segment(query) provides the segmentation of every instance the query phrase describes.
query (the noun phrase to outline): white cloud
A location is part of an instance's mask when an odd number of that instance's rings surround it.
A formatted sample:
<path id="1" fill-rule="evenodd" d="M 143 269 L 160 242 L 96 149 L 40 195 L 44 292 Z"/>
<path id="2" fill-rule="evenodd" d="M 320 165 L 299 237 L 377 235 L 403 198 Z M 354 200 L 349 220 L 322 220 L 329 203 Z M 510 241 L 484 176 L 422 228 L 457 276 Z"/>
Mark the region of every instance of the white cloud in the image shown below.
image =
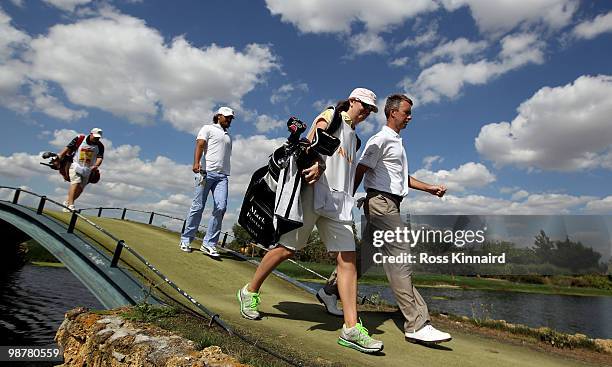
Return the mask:
<path id="1" fill-rule="evenodd" d="M 24 113 L 28 111 L 30 106 L 27 98 L 19 95 L 21 85 L 25 82 L 25 78 L 28 72 L 28 65 L 15 58 L 21 51 L 27 48 L 31 38 L 25 33 L 17 29 L 11 25 L 11 18 L 0 7 L 0 104 L 17 112 Z"/>
<path id="2" fill-rule="evenodd" d="M 255 123 L 256 128 L 258 132 L 266 132 L 277 129 L 285 125 L 287 121 L 280 120 L 264 114 L 257 117 Z"/>
<path id="3" fill-rule="evenodd" d="M 268 45 L 250 44 L 240 51 L 230 47 L 221 47 L 214 44 L 201 48 L 193 46 L 183 37 L 176 37 L 170 44 L 166 44 L 162 35 L 156 30 L 147 26 L 143 20 L 121 14 L 107 8 L 94 18 L 84 19 L 72 24 L 61 24 L 51 27 L 47 35 L 42 35 L 31 41 L 31 51 L 27 53 L 27 59 L 32 66 L 31 78 L 56 83 L 63 91 L 70 102 L 79 106 L 99 108 L 138 123 L 146 123 L 156 118 L 159 113 L 179 130 L 193 132 L 211 115 L 214 108 L 221 103 L 239 107 L 243 96 L 264 80 L 265 74 L 278 67 L 275 56 Z"/>
<path id="4" fill-rule="evenodd" d="M 577 0 L 499 0 L 495 1 L 485 0 L 442 0 L 443 6 L 449 11 L 453 11 L 464 6 L 468 6 L 475 21 L 482 34 L 495 36 L 510 31 L 520 25 L 524 25 L 543 24 L 552 29 L 558 29 L 568 24 L 570 21 L 579 4 Z"/>
<path id="5" fill-rule="evenodd" d="M 390 60 L 390 65 L 393 66 L 398 67 L 405 66 L 409 60 L 409 58 L 407 57 L 399 57 L 401 58 L 396 58 L 391 61 Z"/>
<path id="6" fill-rule="evenodd" d="M 256 135 L 248 137 L 238 137 L 233 141 L 231 161 L 232 171 L 229 181 L 230 189 L 230 195 L 236 195 L 236 198 L 241 200 L 245 192 L 251 177 L 255 170 L 263 166 L 267 165 L 270 153 L 271 154 L 286 141 L 286 138 L 269 139 L 261 135 Z"/>
<path id="7" fill-rule="evenodd" d="M 465 85 L 481 85 L 498 76 L 530 63 L 542 64 L 544 58 L 543 53 L 544 44 L 533 34 L 518 34 L 504 37 L 501 41 L 501 50 L 496 61 L 483 59 L 473 63 L 464 63 L 460 60 L 455 60 L 450 63 L 438 63 L 429 67 L 421 72 L 415 82 L 407 78 L 400 83 L 408 94 L 414 96 L 415 102 L 424 103 L 438 102 L 443 98 L 457 98 Z"/>
<path id="8" fill-rule="evenodd" d="M 559 194 L 532 194 L 525 200 L 519 202 L 480 195 L 468 195 L 462 197 L 448 194 L 441 198 L 421 193 L 412 193 L 410 199 L 402 202 L 402 211 L 414 214 L 466 214 L 531 215 L 554 215 L 575 213 L 582 210 L 585 204 L 597 199 L 589 196 L 575 196 Z"/>
<path id="9" fill-rule="evenodd" d="M 143 197 L 146 191 L 143 187 L 117 182 L 100 181 L 98 184 L 90 185 L 86 190 L 92 194 L 96 194 L 107 199 L 114 199 L 123 202 L 128 202 L 136 200 Z"/>
<path id="10" fill-rule="evenodd" d="M 49 141 L 50 145 L 58 149 L 58 151 L 66 147 L 69 142 L 80 134 L 87 135 L 89 134 L 89 130 L 85 130 L 78 132 L 74 130 L 70 129 L 62 129 L 58 130 L 54 130 L 52 133 L 48 131 L 44 131 L 40 137 L 43 138 L 53 134 L 53 139 Z M 113 143 L 110 139 L 105 137 L 101 140 L 104 145 L 106 152 L 114 148 Z"/>
<path id="11" fill-rule="evenodd" d="M 398 51 L 402 50 L 408 47 L 415 47 L 429 45 L 438 40 L 439 36 L 437 32 L 438 30 L 438 24 L 435 22 L 431 22 L 427 24 L 427 29 L 423 32 L 412 38 L 408 38 L 404 40 L 395 46 L 395 50 Z"/>
<path id="12" fill-rule="evenodd" d="M 446 186 L 450 192 L 461 192 L 473 188 L 478 188 L 483 187 L 495 181 L 496 177 L 481 163 L 468 162 L 455 169 L 447 170 L 439 170 L 435 172 L 425 168 L 416 171 L 410 175 L 421 181 L 432 184 L 442 184 Z"/>
<path id="13" fill-rule="evenodd" d="M 156 190 L 182 191 L 190 187 L 193 182 L 191 169 L 191 165 L 180 164 L 165 156 L 158 156 L 152 160 L 143 160 L 140 156 L 140 146 L 122 145 L 114 149 L 110 149 L 105 154 L 104 162 L 101 169 L 102 178 L 108 181 L 136 186 L 145 188 L 149 188 L 153 184 Z"/>
<path id="14" fill-rule="evenodd" d="M 62 10 L 69 12 L 73 12 L 77 6 L 87 4 L 91 2 L 91 0 L 43 0 L 44 2 L 48 4 L 56 7 Z"/>
<path id="15" fill-rule="evenodd" d="M 408 3 L 404 0 L 380 0 L 375 2 L 362 0 L 339 0 L 331 2 L 324 0 L 266 0 L 267 7 L 273 16 L 279 15 L 283 22 L 292 24 L 302 33 L 332 33 L 344 35 L 352 54 L 357 55 L 372 53 L 385 53 L 387 46 L 380 34 L 402 24 L 407 20 L 415 17 L 420 14 L 434 11 L 439 7 L 436 0 L 412 0 Z M 364 31 L 353 35 L 352 29 L 354 25 L 363 25 Z"/>
<path id="16" fill-rule="evenodd" d="M 592 213 L 596 213 L 607 214 L 612 213 L 612 196 L 607 196 L 607 197 L 590 201 L 586 204 L 585 211 Z"/>
<path id="17" fill-rule="evenodd" d="M 14 179 L 28 179 L 38 174 L 49 173 L 50 169 L 39 164 L 42 160 L 39 155 L 33 155 L 21 152 L 18 152 L 6 157 L 0 155 L 0 175 L 6 177 Z"/>
<path id="18" fill-rule="evenodd" d="M 499 55 L 501 60 L 500 72 L 506 72 L 524 65 L 531 63 L 541 64 L 543 61 L 543 51 L 545 47 L 544 43 L 538 39 L 537 35 L 533 33 L 520 33 L 506 36 L 501 41 L 502 50 Z"/>
<path id="19" fill-rule="evenodd" d="M 512 195 L 511 199 L 514 201 L 518 201 L 523 199 L 529 197 L 529 193 L 527 191 L 523 190 L 519 190 Z"/>
<path id="20" fill-rule="evenodd" d="M 483 41 L 474 42 L 470 41 L 465 38 L 460 38 L 445 43 L 438 46 L 430 52 L 419 52 L 419 64 L 422 66 L 429 64 L 433 61 L 445 58 L 449 58 L 454 61 L 459 61 L 467 56 L 477 54 L 483 51 L 487 46 L 487 42 Z"/>
<path id="21" fill-rule="evenodd" d="M 313 107 L 317 110 L 322 110 L 330 106 L 335 106 L 337 102 L 331 99 L 322 99 L 318 100 L 313 103 Z"/>
<path id="22" fill-rule="evenodd" d="M 294 91 L 308 92 L 308 85 L 305 83 L 301 83 L 293 84 L 289 83 L 283 85 L 273 92 L 272 96 L 270 97 L 270 101 L 272 104 L 276 104 L 287 101 L 291 98 Z"/>
<path id="23" fill-rule="evenodd" d="M 603 33 L 612 32 L 612 12 L 608 12 L 607 14 L 603 14 L 598 16 L 591 21 L 585 21 L 579 24 L 574 28 L 572 32 L 575 37 L 585 39 L 592 39 Z"/>
<path id="24" fill-rule="evenodd" d="M 20 49 L 26 47 L 31 38 L 26 33 L 15 28 L 11 24 L 11 17 L 0 8 L 0 62 L 4 62 L 12 57 Z"/>
<path id="25" fill-rule="evenodd" d="M 0 62 L 0 104 L 10 109 L 19 113 L 27 113 L 31 108 L 32 103 L 29 98 L 20 94 L 21 87 L 26 80 L 26 76 L 29 69 L 27 64 L 17 60 L 11 60 L 3 64 Z"/>
<path id="26" fill-rule="evenodd" d="M 427 156 L 424 158 L 422 163 L 424 167 L 422 167 L 426 170 L 430 170 L 432 165 L 436 162 L 440 162 L 440 163 L 444 161 L 444 158 L 441 157 L 437 155 L 435 156 Z"/>
<path id="27" fill-rule="evenodd" d="M 18 200 L 18 204 L 33 207 L 38 204 L 39 200 L 35 199 L 39 199 L 31 195 L 24 194 L 20 194 Z M 0 188 L 0 200 L 10 201 L 14 200 L 15 190 L 6 188 Z M 22 185 L 18 186 L 11 186 L 17 188 L 23 190 L 33 192 L 32 188 L 26 185 Z"/>
<path id="28" fill-rule="evenodd" d="M 520 190 L 520 187 L 516 186 L 512 187 L 501 187 L 499 191 L 503 194 L 507 194 L 515 192 Z"/>
<path id="29" fill-rule="evenodd" d="M 581 206 L 595 198 L 591 196 L 575 196 L 564 194 L 530 194 L 524 204 L 524 206 L 536 212 L 543 212 L 554 213 L 558 209 L 558 213 L 565 214 L 569 213 L 570 208 Z"/>
<path id="30" fill-rule="evenodd" d="M 193 199 L 192 195 L 180 194 L 170 194 L 169 196 L 157 202 L 149 204 L 143 209 L 150 210 L 160 213 L 173 215 L 182 218 L 185 216 L 190 206 Z M 204 216 L 201 224 L 207 225 L 206 220 L 212 211 L 209 204 L 204 210 L 205 218 Z M 180 227 L 176 229 L 180 231 Z M 170 223 L 174 223 L 172 220 Z M 174 224 L 180 224 L 179 222 Z"/>
<path id="31" fill-rule="evenodd" d="M 385 52 L 387 47 L 385 42 L 383 38 L 379 35 L 375 33 L 369 32 L 366 32 L 353 35 L 349 38 L 349 45 L 353 53 L 357 55 L 361 55 L 371 53 L 376 53 L 381 54 Z"/>
<path id="32" fill-rule="evenodd" d="M 373 133 L 376 127 L 376 124 L 371 121 L 363 121 L 357 125 L 357 130 L 359 133 L 367 136 Z M 362 141 L 363 146 L 365 146 L 365 141 Z"/>
<path id="33" fill-rule="evenodd" d="M 87 111 L 81 110 L 73 110 L 66 107 L 55 97 L 49 93 L 47 85 L 43 82 L 31 84 L 31 95 L 33 99 L 34 106 L 39 110 L 48 115 L 63 120 L 70 121 L 83 118 L 88 115 Z"/>
<path id="34" fill-rule="evenodd" d="M 554 88 L 546 87 L 541 89 L 517 108 L 518 114 L 511 123 L 505 122 L 484 125 L 474 143 L 478 152 L 498 166 L 515 165 L 519 167 L 563 171 L 576 171 L 601 167 L 611 169 L 612 127 L 610 117 L 612 113 L 612 76 L 581 76 L 572 83 Z"/>
<path id="35" fill-rule="evenodd" d="M 126 207 L 169 214 L 182 218 L 188 210 L 192 200 L 194 182 L 190 164 L 182 164 L 163 156 L 158 156 L 153 159 L 142 159 L 139 146 L 127 145 L 113 147 L 111 142 L 105 139 L 106 151 L 104 161 L 101 167 L 101 179 L 99 183 L 87 187 L 83 195 L 77 202 L 77 207 Z M 253 172 L 258 168 L 267 165 L 270 154 L 285 142 L 285 138 L 269 139 L 261 135 L 247 137 L 235 136 L 233 143 L 233 150 L 231 158 L 231 175 L 229 179 L 229 205 L 224 222 L 224 228 L 228 229 L 237 219 L 236 208 L 241 202 Z M 38 164 L 43 160 L 37 155 L 21 152 L 6 156 L 0 156 L 0 176 L 19 183 L 36 182 L 46 178 L 56 188 L 50 197 L 60 202 L 64 200 L 68 186 L 57 172 Z M 60 149 L 76 135 L 76 131 L 64 129 L 54 131 L 50 143 Z M 0 196 L 12 196 L 7 190 L 0 190 Z M 210 203 L 205 210 L 205 221 L 210 213 Z"/>
<path id="36" fill-rule="evenodd" d="M 62 129 L 60 130 L 55 130 L 53 133 L 53 139 L 48 143 L 51 145 L 59 149 L 60 150 L 67 146 L 70 141 L 75 137 L 81 133 L 74 130 L 68 129 Z M 103 141 L 106 150 L 108 147 L 107 138 Z"/>
<path id="37" fill-rule="evenodd" d="M 436 10 L 438 6 L 436 2 L 431 0 L 414 0 L 407 4 L 405 0 L 380 0 L 375 2 L 362 0 L 344 0 L 331 2 L 324 0 L 266 0 L 267 7 L 273 16 L 280 15 L 282 21 L 296 26 L 303 33 L 350 33 L 352 23 L 363 23 L 368 31 L 378 32 L 386 30 L 393 26 L 401 24 L 407 19 L 414 17 L 419 14 Z"/>

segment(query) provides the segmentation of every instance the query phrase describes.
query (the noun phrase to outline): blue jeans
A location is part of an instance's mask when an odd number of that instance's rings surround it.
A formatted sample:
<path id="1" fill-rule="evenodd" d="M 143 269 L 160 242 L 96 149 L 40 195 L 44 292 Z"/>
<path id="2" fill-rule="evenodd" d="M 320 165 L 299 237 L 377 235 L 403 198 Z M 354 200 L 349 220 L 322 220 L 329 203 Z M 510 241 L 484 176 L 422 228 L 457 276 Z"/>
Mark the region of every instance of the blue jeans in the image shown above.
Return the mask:
<path id="1" fill-rule="evenodd" d="M 195 193 L 187 219 L 185 229 L 181 236 L 181 243 L 190 243 L 194 239 L 201 221 L 203 211 L 209 192 L 212 191 L 214 205 L 211 217 L 209 221 L 205 236 L 203 240 L 203 245 L 211 247 L 216 246 L 220 235 L 223 217 L 226 210 L 228 193 L 228 176 L 224 174 L 215 172 L 208 172 L 204 184 L 196 186 Z"/>

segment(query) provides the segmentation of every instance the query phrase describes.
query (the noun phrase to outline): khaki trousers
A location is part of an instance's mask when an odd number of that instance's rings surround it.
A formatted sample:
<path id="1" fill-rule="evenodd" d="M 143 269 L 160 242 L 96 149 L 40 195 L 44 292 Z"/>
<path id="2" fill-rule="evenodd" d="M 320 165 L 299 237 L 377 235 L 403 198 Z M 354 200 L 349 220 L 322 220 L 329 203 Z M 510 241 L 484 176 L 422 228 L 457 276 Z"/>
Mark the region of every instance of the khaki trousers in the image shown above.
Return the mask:
<path id="1" fill-rule="evenodd" d="M 399 307 L 405 319 L 404 326 L 405 332 L 414 332 L 431 320 L 426 303 L 412 283 L 412 270 L 410 264 L 400 264 L 384 263 L 383 265 L 386 275 Z M 362 252 L 372 253 L 371 248 L 364 252 L 366 246 L 373 247 L 373 232 L 379 230 L 390 230 L 394 231 L 398 228 L 403 228 L 404 224 L 402 223 L 398 206 L 394 201 L 378 193 L 367 193 L 364 209 L 367 222 L 362 243 Z M 397 256 L 409 252 L 409 244 L 393 242 L 389 243 L 385 242 L 383 246 L 378 249 L 383 256 Z M 337 293 L 335 270 L 329 279 L 325 289 L 329 293 Z"/>

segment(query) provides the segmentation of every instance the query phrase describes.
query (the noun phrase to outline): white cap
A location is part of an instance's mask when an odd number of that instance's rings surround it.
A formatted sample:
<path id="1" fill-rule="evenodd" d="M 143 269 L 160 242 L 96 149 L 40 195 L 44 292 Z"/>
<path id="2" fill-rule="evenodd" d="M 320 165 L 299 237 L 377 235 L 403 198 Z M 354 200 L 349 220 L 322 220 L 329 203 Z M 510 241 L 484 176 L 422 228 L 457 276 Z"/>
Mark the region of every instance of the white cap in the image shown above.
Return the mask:
<path id="1" fill-rule="evenodd" d="M 103 133 L 102 129 L 98 128 L 94 128 L 91 130 L 91 134 L 95 137 L 100 138 L 102 138 Z"/>
<path id="2" fill-rule="evenodd" d="M 223 115 L 227 117 L 232 116 L 234 116 L 234 112 L 231 108 L 223 106 L 224 107 L 221 107 L 217 110 L 216 115 L 220 115 L 219 114 Z"/>
<path id="3" fill-rule="evenodd" d="M 372 107 L 372 111 L 376 113 L 378 109 L 376 105 L 376 97 L 375 93 L 368 89 L 362 88 L 356 88 L 350 93 L 349 99 L 354 99 L 369 105 Z"/>

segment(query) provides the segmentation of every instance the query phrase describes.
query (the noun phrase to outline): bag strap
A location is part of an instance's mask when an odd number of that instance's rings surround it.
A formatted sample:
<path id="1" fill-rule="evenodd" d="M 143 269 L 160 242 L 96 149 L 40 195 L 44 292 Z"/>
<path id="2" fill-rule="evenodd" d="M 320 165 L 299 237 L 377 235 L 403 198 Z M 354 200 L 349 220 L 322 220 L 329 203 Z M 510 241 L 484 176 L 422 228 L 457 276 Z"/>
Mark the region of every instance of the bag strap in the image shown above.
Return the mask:
<path id="1" fill-rule="evenodd" d="M 330 106 L 326 109 L 331 109 L 333 112 L 332 119 L 326 131 L 330 135 L 335 133 L 340 127 L 342 122 L 341 111 L 340 111 L 333 106 Z"/>
<path id="2" fill-rule="evenodd" d="M 78 137 L 76 146 L 76 150 L 78 150 L 85 138 L 85 135 L 81 134 Z"/>
<path id="3" fill-rule="evenodd" d="M 335 133 L 340 127 L 343 122 L 342 116 L 341 115 L 341 111 L 340 111 L 333 106 L 330 106 L 326 109 L 330 109 L 333 110 L 333 115 L 332 120 L 330 123 L 326 132 L 331 135 Z M 356 150 L 358 151 L 360 148 L 362 143 L 360 138 L 356 135 L 357 143 Z"/>

